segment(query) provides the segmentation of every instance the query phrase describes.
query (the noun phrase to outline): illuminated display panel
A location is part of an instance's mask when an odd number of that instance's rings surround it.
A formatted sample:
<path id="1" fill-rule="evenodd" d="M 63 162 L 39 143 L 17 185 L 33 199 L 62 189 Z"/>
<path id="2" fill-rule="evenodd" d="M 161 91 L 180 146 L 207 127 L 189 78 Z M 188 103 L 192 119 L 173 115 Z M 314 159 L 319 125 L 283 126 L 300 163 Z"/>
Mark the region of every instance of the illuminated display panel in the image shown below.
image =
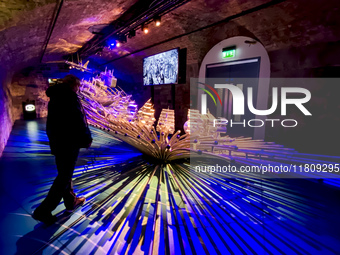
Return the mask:
<path id="1" fill-rule="evenodd" d="M 27 112 L 34 111 L 35 110 L 35 106 L 32 104 L 27 104 L 25 107 L 25 111 L 29 111 Z"/>
<path id="2" fill-rule="evenodd" d="M 151 56 L 144 58 L 143 63 L 143 85 L 152 85 L 173 84 L 178 84 L 178 77 L 179 55 L 179 49 L 177 48 L 167 51 Z"/>

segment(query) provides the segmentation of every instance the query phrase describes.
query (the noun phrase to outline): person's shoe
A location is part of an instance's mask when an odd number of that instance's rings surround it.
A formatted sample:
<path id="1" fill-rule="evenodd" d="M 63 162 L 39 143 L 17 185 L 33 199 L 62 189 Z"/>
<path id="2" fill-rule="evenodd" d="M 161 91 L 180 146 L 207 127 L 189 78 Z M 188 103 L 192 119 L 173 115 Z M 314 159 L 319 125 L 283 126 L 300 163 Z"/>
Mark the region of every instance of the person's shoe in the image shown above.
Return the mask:
<path id="1" fill-rule="evenodd" d="M 66 212 L 69 213 L 71 213 L 76 209 L 84 204 L 86 199 L 85 197 L 77 197 L 75 200 L 73 207 L 74 208 L 66 208 Z"/>
<path id="2" fill-rule="evenodd" d="M 47 213 L 42 213 L 36 210 L 35 210 L 32 215 L 33 219 L 43 222 L 44 224 L 48 226 L 53 224 L 57 221 L 57 217 Z"/>

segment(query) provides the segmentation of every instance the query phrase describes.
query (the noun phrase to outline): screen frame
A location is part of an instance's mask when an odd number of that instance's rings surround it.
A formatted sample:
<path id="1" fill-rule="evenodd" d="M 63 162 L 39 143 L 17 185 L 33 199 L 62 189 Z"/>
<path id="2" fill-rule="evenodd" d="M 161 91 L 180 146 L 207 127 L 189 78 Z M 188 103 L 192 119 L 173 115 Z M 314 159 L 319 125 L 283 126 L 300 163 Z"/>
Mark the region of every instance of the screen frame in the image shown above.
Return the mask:
<path id="1" fill-rule="evenodd" d="M 177 47 L 167 50 L 151 55 L 148 56 L 143 58 L 143 73 L 142 78 L 143 86 L 157 86 L 168 85 L 179 84 L 179 77 L 180 55 L 180 48 L 178 47 Z M 171 83 L 157 84 L 144 84 L 144 67 L 145 59 L 156 56 L 157 55 L 167 52 L 171 51 L 173 50 L 177 50 L 177 55 L 178 57 L 176 81 L 175 83 Z"/>

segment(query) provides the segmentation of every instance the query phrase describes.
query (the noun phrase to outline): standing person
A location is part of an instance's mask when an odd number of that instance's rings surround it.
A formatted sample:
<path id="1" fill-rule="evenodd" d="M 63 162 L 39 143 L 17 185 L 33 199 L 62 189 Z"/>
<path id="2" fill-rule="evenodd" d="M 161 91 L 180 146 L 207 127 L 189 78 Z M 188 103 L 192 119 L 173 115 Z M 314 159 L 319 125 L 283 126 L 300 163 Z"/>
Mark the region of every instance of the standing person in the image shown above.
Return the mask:
<path id="1" fill-rule="evenodd" d="M 48 225 L 53 224 L 56 220 L 56 216 L 52 216 L 51 212 L 56 208 L 63 198 L 67 213 L 71 212 L 78 207 L 85 203 L 85 197 L 77 197 L 73 190 L 72 177 L 80 148 L 89 148 L 92 142 L 92 138 L 87 123 L 83 108 L 77 95 L 80 85 L 80 80 L 76 76 L 69 74 L 64 78 L 62 83 L 49 87 L 46 92 L 47 96 L 51 98 L 48 107 L 48 113 L 46 130 L 49 140 L 51 151 L 55 158 L 58 174 L 52 185 L 46 198 L 35 210 L 32 217 L 37 220 L 41 221 Z"/>

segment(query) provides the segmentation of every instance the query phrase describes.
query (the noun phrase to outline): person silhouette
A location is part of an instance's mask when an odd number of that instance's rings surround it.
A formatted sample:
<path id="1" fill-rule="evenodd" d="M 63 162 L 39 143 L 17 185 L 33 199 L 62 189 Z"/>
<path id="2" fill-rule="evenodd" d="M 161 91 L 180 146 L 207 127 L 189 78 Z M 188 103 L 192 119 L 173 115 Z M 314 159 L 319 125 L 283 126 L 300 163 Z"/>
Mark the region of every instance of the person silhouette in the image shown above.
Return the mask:
<path id="1" fill-rule="evenodd" d="M 91 133 L 88 127 L 85 114 L 82 106 L 77 94 L 80 86 L 80 82 L 79 78 L 70 74 L 65 76 L 61 83 L 52 86 L 47 89 L 46 94 L 50 99 L 48 106 L 48 115 L 47 119 L 46 130 L 52 154 L 54 155 L 58 173 L 46 197 L 33 213 L 32 217 L 37 220 L 49 225 L 53 224 L 56 220 L 56 216 L 52 216 L 51 212 L 56 208 L 63 198 L 66 211 L 70 213 L 78 207 L 84 204 L 86 198 L 82 197 L 77 197 L 73 190 L 72 178 L 75 166 L 78 156 L 80 148 L 89 148 L 92 143 Z"/>

